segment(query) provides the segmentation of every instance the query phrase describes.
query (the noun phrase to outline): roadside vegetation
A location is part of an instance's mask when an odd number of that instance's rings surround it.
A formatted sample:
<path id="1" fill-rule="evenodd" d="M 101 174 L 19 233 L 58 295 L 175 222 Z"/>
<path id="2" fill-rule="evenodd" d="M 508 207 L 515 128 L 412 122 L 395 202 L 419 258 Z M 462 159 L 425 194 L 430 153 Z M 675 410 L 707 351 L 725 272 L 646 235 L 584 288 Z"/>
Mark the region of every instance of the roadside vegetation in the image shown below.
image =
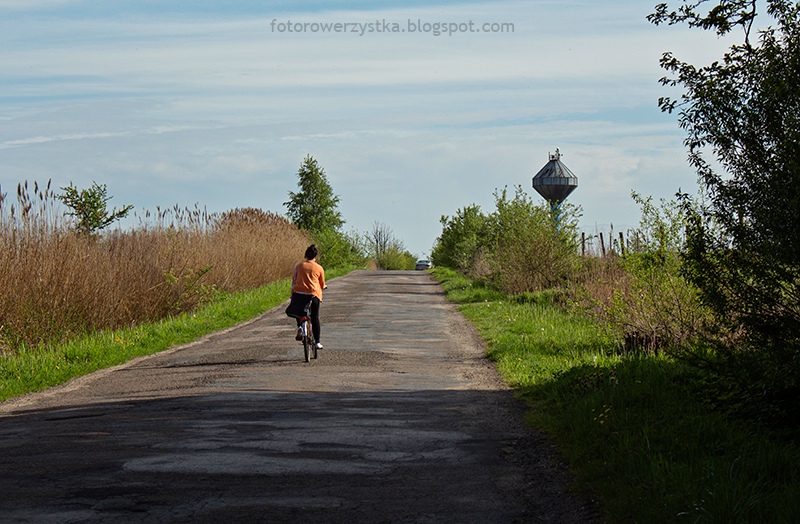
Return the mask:
<path id="1" fill-rule="evenodd" d="M 596 494 L 611 522 L 669 523 L 787 523 L 800 521 L 800 449 L 796 434 L 715 408 L 719 393 L 714 378 L 697 368 L 665 353 L 623 351 L 618 338 L 596 320 L 568 309 L 561 293 L 548 290 L 511 294 L 447 268 L 437 267 L 431 272 L 443 285 L 449 299 L 462 305 L 458 308 L 478 329 L 488 346 L 488 355 L 507 382 L 529 403 L 528 422 L 551 436 L 578 479 L 577 490 Z"/>
<path id="2" fill-rule="evenodd" d="M 75 221 L 69 220 L 59 206 L 59 196 L 48 186 L 41 188 L 35 184 L 31 195 L 26 184 L 18 186 L 16 202 L 11 203 L 6 195 L 0 195 L 0 345 L 3 353 L 27 351 L 81 337 L 98 330 L 117 329 L 155 321 L 195 310 L 197 306 L 221 293 L 233 293 L 288 278 L 310 238 L 283 217 L 255 209 L 237 209 L 216 216 L 197 209 L 159 211 L 140 226 L 127 231 L 117 230 L 106 233 L 91 228 L 75 227 Z"/>
<path id="3" fill-rule="evenodd" d="M 250 318 L 283 301 L 288 293 L 287 279 L 310 239 L 285 218 L 253 208 L 237 209 L 215 216 L 198 209 L 170 209 L 143 218 L 140 226 L 127 231 L 102 232 L 131 207 L 108 211 L 105 186 L 96 185 L 81 191 L 69 186 L 61 196 L 49 187 L 18 185 L 15 203 L 0 192 L 0 400 L 62 383 L 76 376 L 171 347 Z M 70 211 L 66 213 L 58 204 L 66 204 Z"/>
<path id="4" fill-rule="evenodd" d="M 576 224 L 582 210 L 568 205 L 535 204 L 519 187 L 512 198 L 506 189 L 495 192 L 495 209 L 487 214 L 473 204 L 441 219 L 443 230 L 432 251 L 435 274 L 488 341 L 489 353 L 508 382 L 532 405 L 531 422 L 552 434 L 583 485 L 599 495 L 612 522 L 772 523 L 800 521 L 800 311 L 800 164 L 800 127 L 795 116 L 800 110 L 800 3 L 767 0 L 766 13 L 772 26 L 755 34 L 756 2 L 684 2 L 674 11 L 662 3 L 649 18 L 654 24 L 686 24 L 722 34 L 741 29 L 745 40 L 708 67 L 695 67 L 666 52 L 660 64 L 669 74 L 661 83 L 684 90 L 676 99 L 665 97 L 658 102 L 665 112 L 676 111 L 700 185 L 696 198 L 679 191 L 675 200 L 659 201 L 632 193 L 642 212 L 640 225 L 600 254 L 583 256 Z"/>
<path id="5" fill-rule="evenodd" d="M 252 290 L 235 293 L 220 293 L 193 312 L 184 312 L 157 321 L 141 323 L 130 327 L 97 330 L 61 342 L 35 347 L 22 346 L 0 358 L 0 401 L 16 396 L 43 389 L 98 370 L 123 363 L 133 358 L 166 350 L 173 346 L 190 342 L 206 334 L 233 326 L 284 302 L 288 295 L 290 282 L 285 279 Z"/>
<path id="6" fill-rule="evenodd" d="M 241 322 L 283 302 L 288 297 L 291 274 L 309 243 L 318 243 L 328 279 L 369 264 L 388 269 L 414 269 L 414 259 L 386 225 L 376 222 L 372 232 L 341 234 L 344 223 L 322 169 L 309 155 L 300 167 L 297 193 L 289 192 L 288 218 L 255 208 L 239 208 L 215 215 L 199 208 L 158 210 L 138 218 L 139 226 L 126 230 L 108 228 L 131 212 L 131 205 L 108 209 L 110 199 L 105 185 L 94 183 L 89 188 L 63 187 L 60 192 L 47 186 L 19 184 L 15 201 L 0 191 L 0 400 L 59 384 L 72 378 L 140 356 L 157 352 Z"/>

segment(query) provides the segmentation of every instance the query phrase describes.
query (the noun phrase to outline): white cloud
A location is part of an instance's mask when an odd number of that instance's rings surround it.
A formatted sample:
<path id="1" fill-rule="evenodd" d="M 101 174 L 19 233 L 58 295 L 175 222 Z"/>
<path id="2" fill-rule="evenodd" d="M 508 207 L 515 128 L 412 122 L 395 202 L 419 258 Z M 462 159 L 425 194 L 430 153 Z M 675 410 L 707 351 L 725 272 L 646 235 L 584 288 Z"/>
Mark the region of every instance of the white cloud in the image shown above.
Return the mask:
<path id="1" fill-rule="evenodd" d="M 92 134 L 84 133 L 82 134 L 50 136 L 40 136 L 17 140 L 12 140 L 4 142 L 0 142 L 0 149 L 5 149 L 15 147 L 19 147 L 31 144 L 41 144 L 49 142 L 88 139 L 107 138 L 127 135 L 129 133 L 96 133 Z"/>
<path id="2" fill-rule="evenodd" d="M 630 198 L 631 188 L 661 198 L 693 182 L 674 116 L 658 114 L 655 100 L 666 92 L 658 84 L 658 59 L 665 49 L 697 62 L 719 55 L 727 43 L 678 28 L 655 28 L 646 22 L 647 9 L 636 2 L 533 2 L 527 1 L 350 11 L 233 15 L 213 19 L 198 13 L 181 19 L 142 12 L 122 19 L 48 16 L 0 19 L 0 68 L 4 73 L 0 106 L 0 144 L 5 162 L 0 184 L 13 185 L 21 178 L 53 177 L 56 186 L 97 180 L 122 189 L 126 202 L 146 207 L 202 204 L 214 212 L 248 205 L 280 212 L 302 157 L 310 153 L 322 163 L 342 201 L 341 207 L 349 226 L 367 230 L 375 219 L 389 224 L 414 252 L 427 251 L 440 229 L 438 218 L 474 202 L 491 212 L 494 188 L 519 184 L 534 196 L 529 179 L 547 162 L 547 152 L 559 147 L 581 184 L 570 200 L 583 205 L 586 223 L 637 223 L 638 211 Z M 301 21 L 397 21 L 514 22 L 514 34 L 458 34 L 435 37 L 429 34 L 281 34 L 272 31 L 272 18 Z M 0 8 L 21 4 L 0 0 Z M 36 2 L 42 10 L 57 3 Z"/>

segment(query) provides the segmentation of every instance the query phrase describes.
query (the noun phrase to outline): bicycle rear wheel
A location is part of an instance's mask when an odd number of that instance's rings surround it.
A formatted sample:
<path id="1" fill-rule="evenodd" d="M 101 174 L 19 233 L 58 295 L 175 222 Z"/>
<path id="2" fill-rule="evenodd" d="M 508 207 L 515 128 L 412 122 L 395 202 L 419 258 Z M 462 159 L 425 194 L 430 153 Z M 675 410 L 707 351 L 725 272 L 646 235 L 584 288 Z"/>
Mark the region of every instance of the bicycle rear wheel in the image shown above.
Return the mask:
<path id="1" fill-rule="evenodd" d="M 317 359 L 317 350 L 316 341 L 313 333 L 313 329 L 310 321 L 306 321 L 306 325 L 305 329 L 306 335 L 304 338 L 304 347 L 307 348 L 307 363 L 309 358 L 313 359 Z"/>
<path id="2" fill-rule="evenodd" d="M 304 357 L 304 362 L 309 362 L 310 360 L 312 350 L 315 349 L 313 341 L 313 335 L 310 328 L 308 321 L 303 323 L 303 329 L 304 333 L 303 337 Z"/>

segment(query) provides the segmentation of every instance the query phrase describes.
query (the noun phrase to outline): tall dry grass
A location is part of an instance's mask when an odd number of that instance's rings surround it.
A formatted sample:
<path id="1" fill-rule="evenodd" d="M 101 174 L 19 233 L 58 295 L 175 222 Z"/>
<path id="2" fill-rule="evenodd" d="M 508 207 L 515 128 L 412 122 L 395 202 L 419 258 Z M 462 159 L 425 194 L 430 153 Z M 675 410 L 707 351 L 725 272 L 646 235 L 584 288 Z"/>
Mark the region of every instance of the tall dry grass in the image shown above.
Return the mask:
<path id="1" fill-rule="evenodd" d="M 288 277 L 309 243 L 307 236 L 281 216 L 255 209 L 237 209 L 217 216 L 198 209 L 172 209 L 144 215 L 137 227 L 92 237 L 76 233 L 60 207 L 58 197 L 49 186 L 40 188 L 35 182 L 32 193 L 26 184 L 18 186 L 16 203 L 0 192 L 0 349 L 7 351 L 59 341 L 95 330 L 135 325 L 191 310 L 215 291 L 236 292 Z"/>
<path id="2" fill-rule="evenodd" d="M 599 322 L 620 342 L 621 349 L 628 353 L 656 354 L 667 349 L 674 351 L 686 347 L 702 333 L 710 320 L 709 311 L 701 305 L 695 288 L 681 275 L 679 254 L 670 252 L 662 258 L 636 253 L 629 253 L 624 258 L 612 252 L 608 257 L 585 257 L 580 270 L 575 273 L 570 292 L 570 299 L 574 308 L 580 310 Z"/>

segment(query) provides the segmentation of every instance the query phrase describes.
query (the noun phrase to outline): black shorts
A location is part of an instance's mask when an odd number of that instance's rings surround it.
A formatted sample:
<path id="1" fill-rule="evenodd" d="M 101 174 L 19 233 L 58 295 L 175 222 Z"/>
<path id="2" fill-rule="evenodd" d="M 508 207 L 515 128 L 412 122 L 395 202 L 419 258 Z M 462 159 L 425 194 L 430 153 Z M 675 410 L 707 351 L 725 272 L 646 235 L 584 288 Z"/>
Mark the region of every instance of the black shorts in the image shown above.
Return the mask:
<path id="1" fill-rule="evenodd" d="M 286 310 L 286 315 L 293 318 L 300 318 L 308 315 L 308 311 L 312 301 L 315 297 L 313 295 L 298 293 L 292 293 L 290 303 Z"/>

